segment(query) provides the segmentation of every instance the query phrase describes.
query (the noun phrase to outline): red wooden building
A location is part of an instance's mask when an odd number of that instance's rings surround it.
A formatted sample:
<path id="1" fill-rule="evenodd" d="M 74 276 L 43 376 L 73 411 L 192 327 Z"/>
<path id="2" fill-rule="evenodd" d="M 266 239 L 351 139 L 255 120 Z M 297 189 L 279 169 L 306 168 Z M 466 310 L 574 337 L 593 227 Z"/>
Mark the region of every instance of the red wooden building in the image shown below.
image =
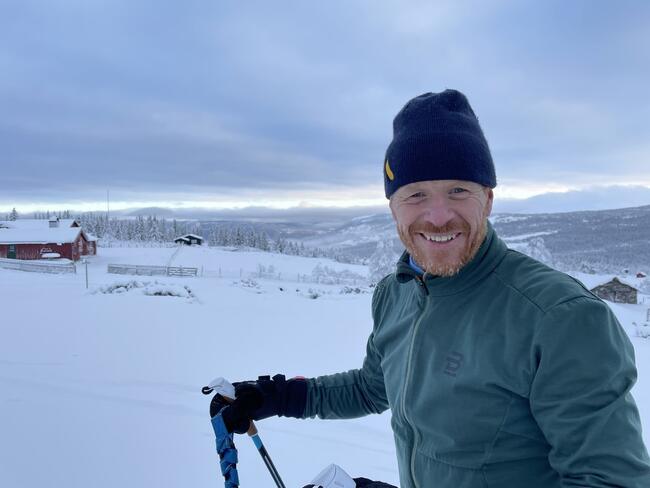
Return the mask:
<path id="1" fill-rule="evenodd" d="M 76 220 L 62 220 L 55 217 L 49 220 L 25 219 L 19 219 L 15 221 L 0 221 L 0 258 L 21 259 L 27 260 L 42 259 L 65 258 L 76 261 L 85 255 L 96 255 L 96 239 L 85 233 Z"/>

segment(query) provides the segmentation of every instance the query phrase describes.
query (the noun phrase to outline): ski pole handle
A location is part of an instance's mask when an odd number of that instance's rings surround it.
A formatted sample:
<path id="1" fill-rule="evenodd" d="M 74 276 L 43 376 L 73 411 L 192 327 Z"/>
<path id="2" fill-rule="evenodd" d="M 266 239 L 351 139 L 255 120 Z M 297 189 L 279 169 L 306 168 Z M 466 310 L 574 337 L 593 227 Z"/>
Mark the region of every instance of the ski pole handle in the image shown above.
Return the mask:
<path id="1" fill-rule="evenodd" d="M 249 424 L 249 428 L 247 434 L 252 437 L 252 436 L 257 435 L 258 431 L 252 419 Z M 224 395 L 224 392 L 216 391 L 223 398 L 225 403 L 230 404 L 234 403 L 234 398 Z M 214 392 L 214 389 L 208 386 L 202 388 L 202 394 L 208 395 Z"/>
<path id="2" fill-rule="evenodd" d="M 286 488 L 260 437 L 256 425 L 251 419 L 247 433 L 250 437 L 268 469 L 275 483 L 278 488 Z M 231 404 L 234 400 L 235 390 L 232 384 L 223 378 L 217 378 L 207 386 L 202 388 L 202 393 L 206 395 L 217 393 L 223 398 L 225 403 Z"/>

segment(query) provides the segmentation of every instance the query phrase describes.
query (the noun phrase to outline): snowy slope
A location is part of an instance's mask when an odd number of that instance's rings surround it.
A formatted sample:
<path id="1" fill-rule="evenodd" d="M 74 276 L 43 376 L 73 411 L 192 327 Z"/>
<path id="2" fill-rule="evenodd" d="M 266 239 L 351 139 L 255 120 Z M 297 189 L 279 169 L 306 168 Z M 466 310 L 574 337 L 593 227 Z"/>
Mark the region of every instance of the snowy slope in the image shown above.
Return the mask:
<path id="1" fill-rule="evenodd" d="M 261 373 L 313 376 L 359 367 L 370 328 L 370 293 L 340 294 L 342 286 L 305 284 L 292 279 L 293 274 L 309 274 L 317 264 L 346 267 L 363 275 L 363 267 L 278 255 L 183 248 L 173 259 L 175 265 L 255 271 L 258 265 L 274 264 L 283 276 L 278 280 L 259 280 L 255 288 L 230 277 L 177 278 L 137 277 L 138 282 L 158 282 L 162 288 L 189 287 L 194 298 L 143 295 L 141 287 L 117 294 L 92 293 L 102 287 L 135 278 L 105 274 L 106 263 L 166 264 L 173 257 L 174 248 L 101 249 L 89 266 L 90 290 L 85 289 L 84 274 L 54 276 L 0 269 L 0 409 L 2 433 L 0 444 L 0 487 L 222 487 L 208 414 L 209 399 L 199 389 L 216 375 L 234 380 L 252 378 Z M 259 423 L 260 433 L 287 486 L 300 487 L 330 462 L 337 462 L 351 473 L 397 483 L 398 476 L 388 414 L 347 421 L 268 419 Z M 634 390 L 645 425 L 650 421 L 650 341 L 634 337 L 632 323 L 644 319 L 645 306 L 611 305 L 636 346 L 640 380 Z M 270 477 L 248 438 L 239 437 L 241 486 L 273 486 Z M 317 287 L 322 296 L 314 300 L 305 291 L 307 287 Z"/>

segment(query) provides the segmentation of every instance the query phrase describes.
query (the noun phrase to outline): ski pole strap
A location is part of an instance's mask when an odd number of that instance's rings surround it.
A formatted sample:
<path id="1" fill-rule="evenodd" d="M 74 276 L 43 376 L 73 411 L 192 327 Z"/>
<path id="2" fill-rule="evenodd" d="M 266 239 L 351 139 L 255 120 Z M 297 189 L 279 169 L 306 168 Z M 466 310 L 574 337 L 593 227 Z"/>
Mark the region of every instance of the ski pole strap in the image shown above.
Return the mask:
<path id="1" fill-rule="evenodd" d="M 233 439 L 233 433 L 228 433 L 220 411 L 216 416 L 212 417 L 211 421 L 216 438 L 216 448 L 219 455 L 221 472 L 225 480 L 225 488 L 237 488 L 239 485 L 238 475 L 236 465 L 238 461 L 237 451 Z"/>

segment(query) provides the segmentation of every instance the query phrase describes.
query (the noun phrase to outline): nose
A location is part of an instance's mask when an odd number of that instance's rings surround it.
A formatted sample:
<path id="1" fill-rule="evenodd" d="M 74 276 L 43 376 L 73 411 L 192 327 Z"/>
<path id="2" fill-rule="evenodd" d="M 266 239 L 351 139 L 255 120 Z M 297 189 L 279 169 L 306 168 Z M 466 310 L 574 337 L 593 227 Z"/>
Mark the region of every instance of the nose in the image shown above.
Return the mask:
<path id="1" fill-rule="evenodd" d="M 455 215 L 452 208 L 451 208 L 449 200 L 446 195 L 434 195 L 427 199 L 426 205 L 424 211 L 424 218 L 436 227 L 443 227 L 453 219 Z"/>

